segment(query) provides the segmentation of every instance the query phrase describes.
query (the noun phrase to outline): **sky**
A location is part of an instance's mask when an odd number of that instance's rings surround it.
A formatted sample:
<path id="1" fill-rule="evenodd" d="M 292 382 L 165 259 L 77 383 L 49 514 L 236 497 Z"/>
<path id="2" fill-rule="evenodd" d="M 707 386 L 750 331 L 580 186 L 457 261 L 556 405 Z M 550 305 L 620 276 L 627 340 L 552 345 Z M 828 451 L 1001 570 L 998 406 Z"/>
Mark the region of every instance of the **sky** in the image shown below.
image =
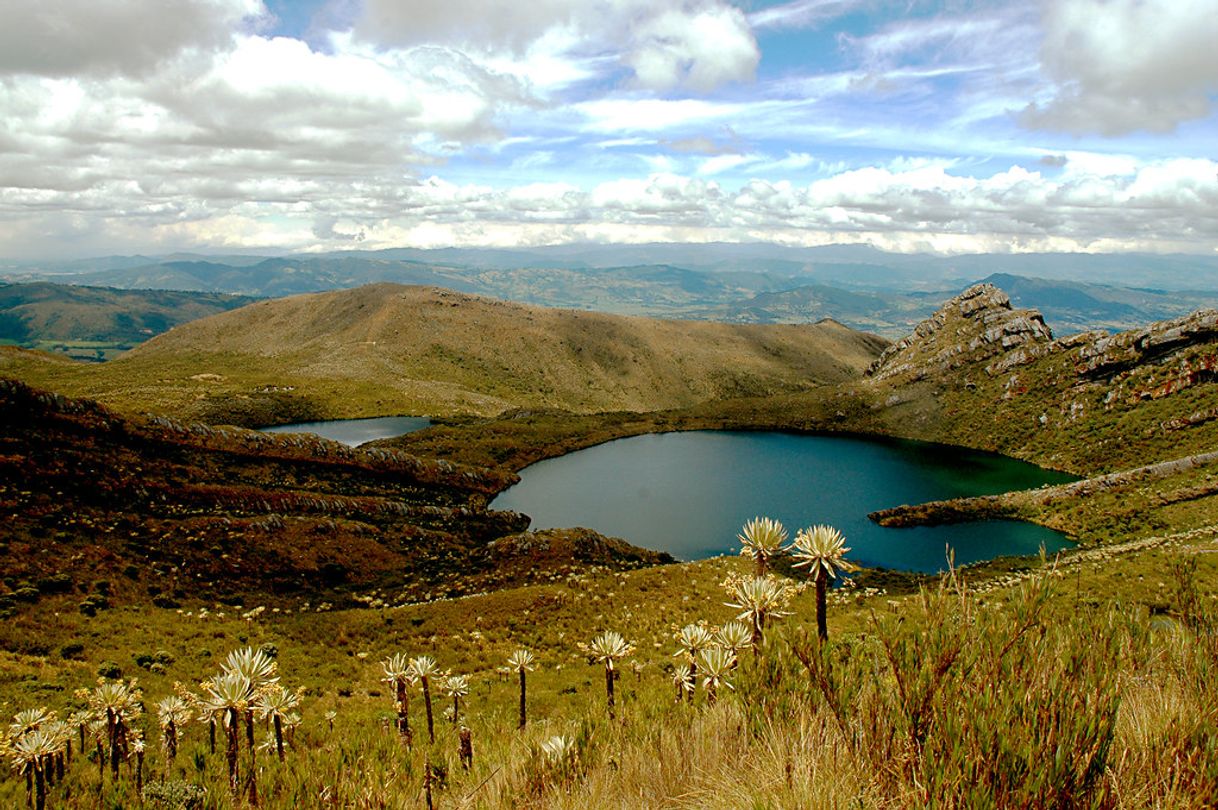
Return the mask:
<path id="1" fill-rule="evenodd" d="M 1218 8 L 1209 0 L 529 0 L 4 0 L 0 40 L 0 258 L 39 259 L 134 253 L 318 251 L 399 247 L 531 246 L 567 243 L 759 241 L 796 245 L 863 243 L 904 252 L 1148 251 L 1212 254 L 1218 251 Z"/>

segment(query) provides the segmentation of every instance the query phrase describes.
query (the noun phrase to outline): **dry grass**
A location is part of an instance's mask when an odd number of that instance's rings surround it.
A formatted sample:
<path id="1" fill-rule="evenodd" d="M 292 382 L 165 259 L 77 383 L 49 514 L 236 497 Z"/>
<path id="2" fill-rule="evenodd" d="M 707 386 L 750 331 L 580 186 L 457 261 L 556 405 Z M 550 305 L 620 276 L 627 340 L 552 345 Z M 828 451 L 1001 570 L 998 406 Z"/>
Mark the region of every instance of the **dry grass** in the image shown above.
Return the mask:
<path id="1" fill-rule="evenodd" d="M 437 415 L 459 413 L 494 414 L 511 407 L 553 407 L 581 413 L 615 410 L 647 411 L 687 406 L 712 399 L 800 391 L 856 377 L 885 345 L 882 340 L 832 323 L 758 326 L 660 320 L 524 306 L 437 289 L 382 285 L 261 302 L 230 313 L 185 324 L 100 367 L 53 367 L 11 352 L 0 372 L 68 393 L 93 397 L 120 410 L 170 412 L 211 422 L 222 415 L 243 423 L 263 414 L 268 398 L 317 418 L 404 413 Z"/>

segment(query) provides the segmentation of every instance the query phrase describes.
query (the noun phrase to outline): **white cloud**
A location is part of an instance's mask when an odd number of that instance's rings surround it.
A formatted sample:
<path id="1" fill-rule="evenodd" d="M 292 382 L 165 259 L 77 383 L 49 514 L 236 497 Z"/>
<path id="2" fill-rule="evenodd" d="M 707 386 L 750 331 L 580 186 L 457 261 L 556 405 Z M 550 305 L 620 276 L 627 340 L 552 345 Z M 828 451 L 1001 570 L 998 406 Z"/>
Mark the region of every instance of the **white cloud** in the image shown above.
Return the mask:
<path id="1" fill-rule="evenodd" d="M 446 2 L 402 3 L 397 0 L 366 0 L 353 30 L 359 38 L 391 49 L 427 43 L 447 43 L 505 70 L 525 75 L 541 87 L 561 87 L 596 75 L 598 66 L 617 63 L 630 69 L 638 86 L 650 89 L 687 88 L 703 93 L 725 83 L 751 80 L 761 55 L 745 14 L 725 0 L 681 0 L 657 5 L 649 0 L 538 0 L 524 4 L 489 3 L 484 0 L 450 0 Z"/>
<path id="2" fill-rule="evenodd" d="M 828 20 L 841 16 L 867 4 L 870 0 L 792 0 L 788 2 L 755 11 L 749 15 L 749 22 L 755 28 L 794 28 L 815 27 Z"/>
<path id="3" fill-rule="evenodd" d="M 700 8 L 668 9 L 642 22 L 634 29 L 635 45 L 623 59 L 634 71 L 638 83 L 645 88 L 663 90 L 684 86 L 698 92 L 707 92 L 724 83 L 751 80 L 760 58 L 760 53 L 743 12 L 731 6 L 709 3 Z"/>
<path id="4" fill-rule="evenodd" d="M 603 98 L 573 105 L 573 109 L 585 119 L 585 130 L 598 133 L 659 132 L 691 126 L 703 128 L 708 124 L 720 124 L 739 121 L 754 113 L 757 105 L 731 102 L 717 102 L 698 99 L 616 98 Z"/>
<path id="5" fill-rule="evenodd" d="M 54 0 L 5 0 L 0 28 L 0 73 L 56 76 L 79 75 L 141 75 L 188 50 L 209 51 L 226 48 L 234 31 L 267 15 L 260 0 Z"/>
<path id="6" fill-rule="evenodd" d="M 309 41 L 273 35 L 261 0 L 63 0 L 50 4 L 8 0 L 0 33 L 0 255 L 52 250 L 68 253 L 215 247 L 304 248 L 386 246 L 417 238 L 429 243 L 531 244 L 579 239 L 768 239 L 801 243 L 839 240 L 976 249 L 1046 246 L 1211 249 L 1217 242 L 1213 161 L 1172 159 L 1163 155 L 1212 156 L 1210 144 L 1186 129 L 1180 140 L 1130 138 L 1108 150 L 1091 141 L 1020 132 L 1010 114 L 1035 98 L 1023 121 L 1077 132 L 1165 129 L 1197 112 L 1212 114 L 1218 30 L 1205 0 L 1066 0 L 1045 8 L 1043 37 L 1035 5 L 1005 1 L 915 3 L 916 13 L 891 16 L 872 0 L 793 0 L 744 15 L 745 2 L 712 0 L 544 0 L 516 6 L 472 0 L 332 2 L 358 17 L 350 31 L 311 31 Z M 797 31 L 863 6 L 881 23 L 837 39 L 839 47 L 743 92 L 730 84 L 751 79 L 759 64 L 754 29 Z M 1044 165 L 1044 174 L 1015 167 L 991 175 L 997 154 Z"/>
<path id="7" fill-rule="evenodd" d="M 805 244 L 867 242 L 893 249 L 955 251 L 1070 250 L 1210 250 L 1218 239 L 1218 161 L 1191 159 L 1155 161 L 1140 165 L 1133 174 L 1087 173 L 1078 167 L 1053 179 L 1017 166 L 984 178 L 956 175 L 935 161 L 911 160 L 842 171 L 805 185 L 754 178 L 738 186 L 668 172 L 602 182 L 586 189 L 567 182 L 532 183 L 503 188 L 482 184 L 456 184 L 437 177 L 411 183 L 365 183 L 344 192 L 329 183 L 287 185 L 265 180 L 222 192 L 263 201 L 213 206 L 206 201 L 156 208 L 133 187 L 116 185 L 83 193 L 31 189 L 0 202 L 0 245 L 41 233 L 75 247 L 92 242 L 123 243 L 140 233 L 140 249 L 230 248 L 335 249 L 359 240 L 360 247 L 375 248 L 406 244 L 521 245 L 587 240 L 765 240 Z"/>
<path id="8" fill-rule="evenodd" d="M 1055 0 L 1043 4 L 1044 37 L 1041 52 L 1044 69 L 1057 83 L 1041 98 L 1026 107 L 1022 119 L 1028 126 L 1078 133 L 1097 133 L 1110 136 L 1136 131 L 1169 132 L 1182 122 L 1202 118 L 1211 112 L 1218 85 L 1218 14 L 1212 0 Z"/>
<path id="9" fill-rule="evenodd" d="M 707 159 L 701 162 L 696 173 L 703 176 L 709 176 L 740 168 L 740 167 L 758 162 L 761 158 L 755 155 L 735 154 L 722 154 Z"/>

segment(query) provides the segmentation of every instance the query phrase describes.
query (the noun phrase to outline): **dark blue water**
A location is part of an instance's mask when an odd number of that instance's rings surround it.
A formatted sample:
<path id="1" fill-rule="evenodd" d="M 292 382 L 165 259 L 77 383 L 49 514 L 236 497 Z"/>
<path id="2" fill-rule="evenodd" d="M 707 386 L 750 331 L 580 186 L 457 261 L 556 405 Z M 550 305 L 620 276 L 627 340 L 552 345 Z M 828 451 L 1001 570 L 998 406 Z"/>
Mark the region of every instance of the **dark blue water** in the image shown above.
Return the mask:
<path id="1" fill-rule="evenodd" d="M 688 560 L 739 552 L 736 535 L 747 520 L 758 515 L 780 519 L 794 537 L 795 530 L 818 523 L 832 524 L 846 535 L 851 560 L 865 565 L 934 573 L 945 568 L 947 546 L 954 548 L 957 565 L 1005 555 L 1035 554 L 1042 543 L 1050 553 L 1070 545 L 1063 535 L 1043 527 L 1009 520 L 901 529 L 881 528 L 867 519 L 868 512 L 895 506 L 956 497 L 990 494 L 1074 480 L 1069 476 L 1002 456 L 919 442 L 761 432 L 697 431 L 626 438 L 534 464 L 521 472 L 521 482 L 494 499 L 493 508 L 514 510 L 533 517 L 533 528 L 586 527 Z"/>
<path id="2" fill-rule="evenodd" d="M 431 426 L 430 418 L 422 417 L 376 417 L 374 418 L 309 422 L 265 428 L 263 432 L 282 433 L 312 433 L 350 446 L 354 446 L 378 439 L 395 437 Z"/>

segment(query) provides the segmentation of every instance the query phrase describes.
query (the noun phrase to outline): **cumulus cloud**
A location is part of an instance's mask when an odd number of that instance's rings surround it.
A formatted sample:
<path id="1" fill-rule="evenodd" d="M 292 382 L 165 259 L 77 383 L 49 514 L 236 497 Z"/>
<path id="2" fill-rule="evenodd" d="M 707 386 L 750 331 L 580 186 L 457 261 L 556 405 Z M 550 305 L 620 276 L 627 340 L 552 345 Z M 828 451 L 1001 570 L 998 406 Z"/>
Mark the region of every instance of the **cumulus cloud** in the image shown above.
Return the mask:
<path id="1" fill-rule="evenodd" d="M 487 3 L 482 0 L 450 0 L 403 4 L 394 0 L 367 0 L 353 30 L 358 38 L 388 48 L 431 42 L 448 43 L 471 53 L 492 57 L 503 52 L 540 58 L 550 71 L 563 71 L 563 60 L 577 62 L 591 58 L 611 59 L 630 70 L 639 87 L 663 90 L 682 87 L 703 93 L 724 83 L 751 80 L 761 56 L 746 14 L 725 0 L 683 0 L 659 5 L 648 0 L 538 0 L 524 4 Z M 575 69 L 575 77 L 590 77 L 591 71 Z"/>
<path id="2" fill-rule="evenodd" d="M 2 206 L 21 210 L 20 218 L 0 217 L 0 238 L 43 231 L 76 241 L 107 232 L 112 244 L 143 228 L 143 246 L 308 249 L 338 249 L 358 240 L 366 249 L 404 244 L 525 245 L 612 238 L 622 241 L 682 239 L 697 241 L 762 239 L 789 243 L 866 242 L 897 250 L 990 251 L 1035 250 L 1203 250 L 1218 241 L 1218 226 L 1211 213 L 1218 208 L 1218 161 L 1176 158 L 1139 165 L 1132 174 L 1087 172 L 1081 152 L 1078 165 L 1053 179 L 1019 166 L 981 178 L 953 174 L 944 162 L 917 160 L 840 171 L 806 184 L 756 178 L 732 187 L 710 178 L 662 172 L 643 177 L 608 180 L 586 188 L 563 182 L 533 183 L 501 188 L 482 184 L 458 184 L 435 177 L 408 183 L 366 183 L 342 196 L 339 188 L 322 184 L 312 191 L 215 208 L 204 203 L 156 210 L 133 189 L 111 188 L 102 196 L 36 191 L 29 200 L 6 199 Z M 41 218 L 39 204 L 65 205 L 72 199 L 72 217 Z M 116 217 L 112 212 L 124 203 L 139 214 Z"/>
<path id="3" fill-rule="evenodd" d="M 75 78 L 14 77 L 0 85 L 0 187 L 11 189 L 103 189 L 135 184 L 152 198 L 261 199 L 322 193 L 319 189 L 350 180 L 376 180 L 382 172 L 397 179 L 412 168 L 437 162 L 437 143 L 481 141 L 496 134 L 496 118 L 507 105 L 531 103 L 517 81 L 488 71 L 455 51 L 434 47 L 380 55 L 353 49 L 321 54 L 297 39 L 244 36 L 203 64 L 178 64 L 141 83 L 119 78 L 88 82 Z"/>
<path id="4" fill-rule="evenodd" d="M 386 247 L 400 244 L 534 244 L 577 240 L 756 239 L 809 243 L 839 240 L 952 250 L 1087 248 L 1213 249 L 1216 166 L 1208 143 L 1130 138 L 1104 153 L 1092 142 L 1019 130 L 1010 116 L 1040 89 L 1024 123 L 1075 131 L 1117 131 L 1144 115 L 1143 129 L 1166 128 L 1212 106 L 1216 32 L 1202 0 L 1067 0 L 1045 8 L 1043 37 L 1034 5 L 1014 2 L 916 4 L 916 14 L 888 16 L 874 0 L 795 0 L 744 14 L 745 3 L 726 0 L 542 0 L 514 7 L 477 0 L 401 2 L 335 0 L 315 18 L 308 40 L 277 35 L 261 0 L 62 0 L 46 7 L 10 0 L 0 35 L 0 255 L 191 249 Z M 817 66 L 773 73 L 745 93 L 730 85 L 753 77 L 759 55 L 754 30 L 797 32 L 855 8 L 868 10 Z M 992 173 L 998 159 L 1029 166 Z M 932 157 L 901 161 L 900 152 Z"/>
<path id="5" fill-rule="evenodd" d="M 1203 118 L 1212 111 L 1214 94 L 1218 92 L 1218 17 L 1212 0 L 1056 0 L 1043 5 L 1044 38 L 1041 50 L 1042 67 L 1056 83 L 1046 96 L 1028 105 L 1021 117 L 1026 126 L 1077 133 L 1097 133 L 1110 136 L 1136 131 L 1169 132 L 1182 122 Z"/>
<path id="6" fill-rule="evenodd" d="M 709 4 L 696 10 L 668 10 L 642 21 L 634 30 L 634 47 L 623 59 L 633 70 L 639 84 L 648 88 L 661 90 L 683 86 L 702 93 L 727 82 L 751 79 L 761 56 L 743 13 L 734 7 L 718 4 Z"/>
<path id="7" fill-rule="evenodd" d="M 225 48 L 242 23 L 252 24 L 267 14 L 260 0 L 56 0 L 52 4 L 41 0 L 6 0 L 0 34 L 0 73 L 63 76 L 85 74 L 108 75 L 141 75 L 185 51 L 210 51 Z"/>
<path id="8" fill-rule="evenodd" d="M 1194 249 L 1218 240 L 1218 226 L 1209 214 L 1218 203 L 1218 162 L 1172 159 L 1143 166 L 1132 176 L 1083 176 L 1054 180 L 1016 166 L 986 178 L 957 177 L 938 164 L 910 161 L 903 167 L 870 167 L 842 172 L 806 185 L 754 179 L 732 190 L 716 181 L 667 173 L 603 182 L 585 192 L 569 186 L 501 190 L 482 186 L 458 186 L 433 178 L 408 190 L 414 216 L 382 220 L 368 225 L 368 246 L 396 243 L 528 245 L 587 240 L 633 241 L 672 240 L 703 241 L 760 239 L 801 244 L 866 242 L 897 250 L 988 251 L 1122 249 L 1161 250 Z M 450 216 L 459 208 L 478 211 L 477 217 L 463 219 Z"/>

